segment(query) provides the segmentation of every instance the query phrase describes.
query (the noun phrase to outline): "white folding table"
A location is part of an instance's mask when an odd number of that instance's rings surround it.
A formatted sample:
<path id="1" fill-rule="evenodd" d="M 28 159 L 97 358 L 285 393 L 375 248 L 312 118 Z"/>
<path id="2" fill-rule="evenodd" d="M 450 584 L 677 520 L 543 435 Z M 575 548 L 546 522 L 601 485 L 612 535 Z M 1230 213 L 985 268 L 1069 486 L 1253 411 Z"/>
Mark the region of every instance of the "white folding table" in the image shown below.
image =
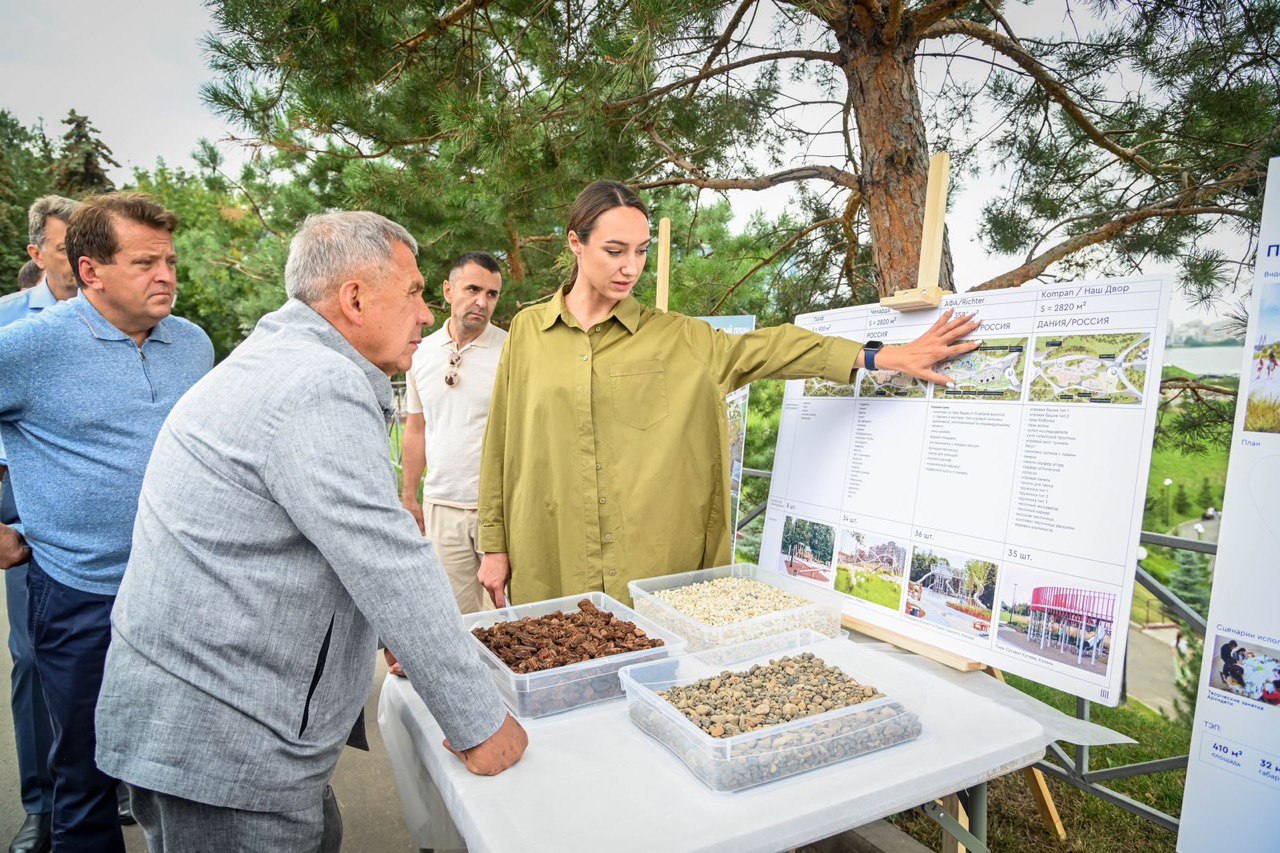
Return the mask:
<path id="1" fill-rule="evenodd" d="M 523 760 L 498 777 L 474 777 L 442 746 L 443 732 L 406 679 L 388 676 L 381 690 L 379 720 L 411 834 L 423 849 L 486 851 L 774 851 L 794 848 L 970 788 L 972 835 L 985 843 L 985 782 L 1039 761 L 1049 743 L 1060 739 L 1089 746 L 1130 740 L 1102 727 L 1067 716 L 980 672 L 958 673 L 927 659 L 880 644 L 849 642 L 831 662 L 872 679 L 887 666 L 899 676 L 906 670 L 925 695 L 921 736 L 914 741 L 738 793 L 712 793 L 667 749 L 631 724 L 622 698 L 539 720 L 523 721 L 531 742 Z"/>

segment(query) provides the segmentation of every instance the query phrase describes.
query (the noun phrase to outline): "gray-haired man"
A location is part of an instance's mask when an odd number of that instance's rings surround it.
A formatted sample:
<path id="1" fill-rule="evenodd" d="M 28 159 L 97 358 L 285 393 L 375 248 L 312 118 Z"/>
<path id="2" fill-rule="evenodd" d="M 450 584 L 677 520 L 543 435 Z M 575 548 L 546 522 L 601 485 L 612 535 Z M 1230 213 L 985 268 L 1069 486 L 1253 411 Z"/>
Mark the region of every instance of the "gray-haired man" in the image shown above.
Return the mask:
<path id="1" fill-rule="evenodd" d="M 389 644 L 464 763 L 475 773 L 497 774 L 519 759 L 528 740 L 502 704 L 461 622 L 447 578 L 412 518 L 399 504 L 384 433 L 393 407 L 389 376 L 408 367 L 429 315 L 413 239 L 401 226 L 370 212 L 310 216 L 293 239 L 285 274 L 290 301 L 260 322 L 252 336 L 182 399 L 162 430 L 144 480 L 129 566 L 113 614 L 114 635 L 98 706 L 98 765 L 135 786 L 134 810 L 152 850 L 337 850 L 342 827 L 327 783 L 370 689 L 378 635 Z"/>
<path id="2" fill-rule="evenodd" d="M 49 848 L 54 785 L 48 763 L 53 739 L 51 725 L 28 628 L 28 567 L 25 560 L 5 572 L 6 606 L 9 624 L 9 648 L 13 663 L 11 674 L 11 701 L 22 803 L 27 816 L 11 843 L 10 853 L 38 853 Z M 74 297 L 79 292 L 65 247 L 68 223 L 80 202 L 51 194 L 37 199 L 28 210 L 29 262 L 37 272 L 34 286 L 0 298 L 0 326 L 32 318 L 61 301 Z M 0 442 L 0 532 L 22 529 L 11 480 L 7 475 L 8 456 Z"/>

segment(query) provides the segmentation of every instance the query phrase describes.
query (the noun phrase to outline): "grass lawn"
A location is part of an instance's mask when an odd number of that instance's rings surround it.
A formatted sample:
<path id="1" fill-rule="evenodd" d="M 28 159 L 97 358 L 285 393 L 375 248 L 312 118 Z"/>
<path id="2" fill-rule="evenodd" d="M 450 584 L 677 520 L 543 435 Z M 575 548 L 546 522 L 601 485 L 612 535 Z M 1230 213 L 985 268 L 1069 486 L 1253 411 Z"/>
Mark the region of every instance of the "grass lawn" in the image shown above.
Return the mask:
<path id="1" fill-rule="evenodd" d="M 866 601 L 883 606 L 892 610 L 899 608 L 902 586 L 886 578 L 870 573 L 863 573 L 858 576 L 857 582 L 848 590 L 848 594 Z"/>
<path id="2" fill-rule="evenodd" d="M 1160 532 L 1164 532 L 1185 521 L 1199 518 L 1204 510 L 1199 500 L 1203 479 L 1208 476 L 1214 500 L 1213 506 L 1220 509 L 1226 477 L 1228 453 L 1226 448 L 1215 448 L 1202 455 L 1189 456 L 1174 450 L 1158 450 L 1153 452 L 1147 488 L 1147 496 L 1152 508 L 1144 514 L 1143 529 Z M 1186 489 L 1190 506 L 1187 512 L 1179 513 L 1173 505 L 1179 483 Z M 1169 524 L 1165 524 L 1165 479 L 1172 479 L 1175 483 L 1168 488 Z"/>
<path id="3" fill-rule="evenodd" d="M 1173 851 L 1176 836 L 1132 814 L 1050 778 L 1048 783 L 1068 835 L 1067 842 L 1059 842 L 1045 831 L 1022 774 L 1018 773 L 992 781 L 989 788 L 989 847 L 998 851 Z M 1092 770 L 1187 753 L 1190 741 L 1190 732 L 1139 703 L 1131 701 L 1117 708 L 1092 705 L 1092 720 L 1136 739 L 1138 744 L 1092 748 L 1091 755 Z M 1185 770 L 1109 782 L 1108 787 L 1175 816 L 1180 813 Z M 893 823 L 933 849 L 940 849 L 942 829 L 917 810 L 894 817 Z M 1005 676 L 1011 685 L 1067 713 L 1074 713 L 1075 697 L 1014 676 Z"/>

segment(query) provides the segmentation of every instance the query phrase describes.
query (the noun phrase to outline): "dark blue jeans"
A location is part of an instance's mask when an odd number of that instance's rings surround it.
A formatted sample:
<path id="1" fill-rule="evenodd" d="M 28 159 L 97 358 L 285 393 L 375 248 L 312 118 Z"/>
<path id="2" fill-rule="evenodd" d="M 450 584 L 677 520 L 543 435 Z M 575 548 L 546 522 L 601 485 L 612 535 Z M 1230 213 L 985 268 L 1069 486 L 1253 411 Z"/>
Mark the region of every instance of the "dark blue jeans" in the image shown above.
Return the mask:
<path id="1" fill-rule="evenodd" d="M 51 718 L 53 734 L 50 768 L 54 783 L 52 829 L 54 850 L 60 853 L 124 853 L 125 848 L 117 814 L 116 780 L 98 770 L 95 761 L 96 740 L 94 718 L 110 636 L 110 616 L 115 597 L 77 591 L 47 576 L 34 559 L 29 563 L 28 578 L 30 631 L 37 664 Z"/>
<path id="2" fill-rule="evenodd" d="M 9 623 L 8 647 L 13 661 L 11 676 L 11 705 L 23 807 L 27 814 L 41 814 L 52 812 L 53 784 L 48 764 L 52 741 L 52 728 L 29 634 L 27 577 L 28 565 L 11 568 L 5 572 L 6 601 Z"/>
<path id="3" fill-rule="evenodd" d="M 52 730 L 29 634 L 27 576 L 27 565 L 12 568 L 5 572 L 6 606 L 9 624 L 8 645 L 13 662 L 11 674 L 11 705 L 23 808 L 29 814 L 42 814 L 52 811 L 53 783 L 47 766 L 52 740 Z M 0 486 L 0 523 L 13 525 L 19 521 L 9 478 L 5 476 Z"/>

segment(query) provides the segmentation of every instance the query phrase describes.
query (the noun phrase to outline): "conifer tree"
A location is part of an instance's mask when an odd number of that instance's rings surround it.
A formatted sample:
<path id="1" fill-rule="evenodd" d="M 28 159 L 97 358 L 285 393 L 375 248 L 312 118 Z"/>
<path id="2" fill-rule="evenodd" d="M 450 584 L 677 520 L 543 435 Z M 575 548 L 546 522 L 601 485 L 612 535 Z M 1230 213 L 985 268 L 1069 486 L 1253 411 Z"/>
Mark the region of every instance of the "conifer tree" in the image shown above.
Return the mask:
<path id="1" fill-rule="evenodd" d="M 106 173 L 106 166 L 120 166 L 112 157 L 112 150 L 97 136 L 98 132 L 88 117 L 79 114 L 72 108 L 62 123 L 68 126 L 67 132 L 63 135 L 61 151 L 52 168 L 53 189 L 61 195 L 77 196 L 114 190 L 116 186 Z"/>
<path id="2" fill-rule="evenodd" d="M 1203 555 L 1192 551 L 1178 550 L 1175 559 L 1176 564 L 1168 579 L 1168 588 L 1189 607 L 1202 616 L 1207 616 L 1210 594 L 1210 583 L 1207 558 Z"/>
<path id="3" fill-rule="evenodd" d="M 50 191 L 49 167 L 53 159 L 49 143 L 40 126 L 25 127 L 8 111 L 0 109 L 0 295 L 17 290 L 16 277 L 19 269 L 27 260 L 27 210 L 34 199 Z"/>
<path id="4" fill-rule="evenodd" d="M 249 131 L 246 142 L 304 155 L 315 151 L 349 159 L 368 191 L 397 206 L 425 193 L 451 222 L 459 209 L 501 235 L 517 270 L 528 252 L 538 258 L 574 192 L 592 177 L 622 178 L 641 188 L 691 187 L 705 191 L 798 186 L 797 216 L 772 242 L 787 271 L 779 285 L 803 288 L 805 300 L 847 305 L 915 283 L 929 153 L 950 149 L 960 183 L 999 180 L 1003 190 L 984 212 L 981 234 L 990 248 L 1018 258 L 982 287 L 1011 287 L 1039 277 L 1131 271 L 1154 259 L 1178 262 L 1189 291 L 1210 300 L 1233 278 L 1231 259 L 1201 247 L 1201 237 L 1218 228 L 1256 229 L 1266 159 L 1280 151 L 1280 93 L 1274 74 L 1280 59 L 1280 0 L 1180 2 L 1173 0 L 1094 1 L 1089 31 L 1044 38 L 1021 33 L 1009 23 L 1002 0 L 662 0 L 534 2 L 527 0 L 432 0 L 407 7 L 387 0 L 220 0 L 211 48 L 221 80 L 206 90 L 208 101 Z M 823 137 L 839 141 L 837 156 L 792 155 Z M 940 56 L 950 64 L 925 79 L 920 63 Z M 976 80 L 949 73 L 952 65 L 986 69 Z"/>

